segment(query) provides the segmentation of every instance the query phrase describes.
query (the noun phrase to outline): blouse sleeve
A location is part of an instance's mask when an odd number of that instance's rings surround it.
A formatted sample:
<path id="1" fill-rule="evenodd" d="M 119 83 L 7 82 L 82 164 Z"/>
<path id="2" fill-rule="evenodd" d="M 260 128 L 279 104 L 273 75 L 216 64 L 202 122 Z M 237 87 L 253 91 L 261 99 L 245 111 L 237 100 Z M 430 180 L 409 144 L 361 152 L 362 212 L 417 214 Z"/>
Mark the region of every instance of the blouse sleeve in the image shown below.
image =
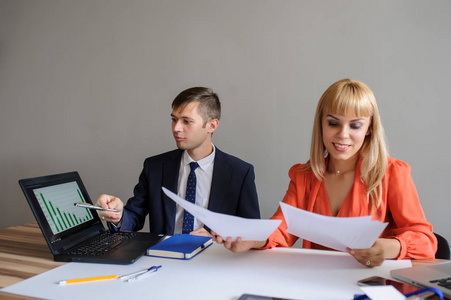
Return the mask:
<path id="1" fill-rule="evenodd" d="M 292 206 L 300 208 L 305 208 L 305 197 L 299 197 L 299 195 L 305 195 L 305 190 L 306 186 L 305 181 L 305 172 L 301 171 L 303 165 L 298 164 L 291 167 L 288 174 L 291 180 L 290 181 L 288 189 L 282 201 L 283 202 Z M 277 247 L 291 247 L 298 239 L 298 237 L 287 232 L 287 224 L 281 209 L 279 205 L 277 210 L 271 219 L 278 219 L 282 221 L 278 228 L 272 233 L 268 239 L 267 244 L 260 249 L 265 249 Z"/>
<path id="2" fill-rule="evenodd" d="M 395 160 L 388 167 L 390 168 L 386 174 L 388 177 L 387 199 L 390 211 L 393 218 L 393 225 L 391 229 L 394 238 L 398 239 L 401 244 L 401 250 L 398 259 L 429 259 L 434 258 L 437 247 L 437 241 L 433 232 L 432 225 L 427 221 L 419 200 L 418 194 L 410 172 L 411 168 L 408 164 L 399 160 Z"/>

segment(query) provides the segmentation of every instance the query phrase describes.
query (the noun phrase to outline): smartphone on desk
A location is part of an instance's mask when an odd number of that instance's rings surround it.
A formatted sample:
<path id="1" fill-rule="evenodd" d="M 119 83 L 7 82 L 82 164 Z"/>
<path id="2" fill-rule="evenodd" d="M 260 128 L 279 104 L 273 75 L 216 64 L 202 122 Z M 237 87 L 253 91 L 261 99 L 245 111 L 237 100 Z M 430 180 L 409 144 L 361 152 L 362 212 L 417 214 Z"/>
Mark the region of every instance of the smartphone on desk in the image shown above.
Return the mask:
<path id="1" fill-rule="evenodd" d="M 407 294 L 420 290 L 418 287 L 405 283 L 377 276 L 373 276 L 373 277 L 366 278 L 358 281 L 357 284 L 360 286 L 378 286 L 391 285 L 403 294 Z"/>

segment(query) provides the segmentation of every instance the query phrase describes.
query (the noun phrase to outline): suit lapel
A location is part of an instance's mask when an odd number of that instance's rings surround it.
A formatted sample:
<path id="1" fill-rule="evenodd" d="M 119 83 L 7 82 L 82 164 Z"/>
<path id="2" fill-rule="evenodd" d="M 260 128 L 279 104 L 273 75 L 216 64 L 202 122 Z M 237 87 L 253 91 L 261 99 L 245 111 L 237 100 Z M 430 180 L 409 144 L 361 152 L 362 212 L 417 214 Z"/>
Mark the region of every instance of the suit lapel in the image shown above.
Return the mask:
<path id="1" fill-rule="evenodd" d="M 170 154 L 167 160 L 163 162 L 162 167 L 162 174 L 163 172 L 162 182 L 163 186 L 175 193 L 177 193 L 178 175 L 179 177 L 180 163 L 181 159 L 182 151 L 175 151 Z"/>
<path id="2" fill-rule="evenodd" d="M 222 204 L 226 200 L 225 198 L 226 192 L 225 188 L 229 185 L 231 174 L 231 167 L 227 161 L 225 154 L 216 147 L 216 151 L 214 163 L 214 167 L 212 181 L 210 193 L 208 209 L 215 212 L 221 211 L 221 207 L 227 207 Z"/>
<path id="3" fill-rule="evenodd" d="M 177 190 L 181 158 L 183 151 L 177 150 L 170 154 L 167 160 L 163 162 L 162 167 L 162 186 L 173 192 L 177 194 Z M 172 235 L 175 227 L 176 205 L 174 201 L 168 197 L 161 191 L 165 209 L 165 218 L 167 219 L 166 226 L 166 232 Z"/>

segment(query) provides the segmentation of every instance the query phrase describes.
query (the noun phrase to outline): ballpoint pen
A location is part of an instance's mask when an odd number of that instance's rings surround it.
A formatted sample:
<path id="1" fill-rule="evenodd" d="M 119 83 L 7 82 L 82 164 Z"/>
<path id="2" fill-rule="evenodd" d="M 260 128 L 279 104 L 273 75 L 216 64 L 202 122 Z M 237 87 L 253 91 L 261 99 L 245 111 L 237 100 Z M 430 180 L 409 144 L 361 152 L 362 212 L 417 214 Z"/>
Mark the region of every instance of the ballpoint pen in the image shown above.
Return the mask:
<path id="1" fill-rule="evenodd" d="M 77 202 L 79 203 L 74 203 L 74 206 L 78 207 L 91 209 L 95 210 L 106 211 L 119 212 L 115 209 L 106 209 L 99 206 L 95 206 L 95 205 L 83 202 Z"/>
<path id="2" fill-rule="evenodd" d="M 142 278 L 145 274 L 149 274 L 155 272 L 160 268 L 161 268 L 161 264 L 160 266 L 153 266 L 149 268 L 128 274 L 124 275 L 113 275 L 103 276 L 84 278 L 74 279 L 70 279 L 57 282 L 61 285 L 64 285 L 73 283 L 77 283 L 95 281 L 103 280 L 116 279 L 120 279 L 127 282 L 133 281 Z"/>
<path id="3" fill-rule="evenodd" d="M 153 266 L 149 268 L 144 270 L 119 277 L 121 280 L 128 282 L 140 279 L 144 277 L 145 275 L 158 271 L 159 268 L 161 268 L 161 264 L 160 266 Z"/>

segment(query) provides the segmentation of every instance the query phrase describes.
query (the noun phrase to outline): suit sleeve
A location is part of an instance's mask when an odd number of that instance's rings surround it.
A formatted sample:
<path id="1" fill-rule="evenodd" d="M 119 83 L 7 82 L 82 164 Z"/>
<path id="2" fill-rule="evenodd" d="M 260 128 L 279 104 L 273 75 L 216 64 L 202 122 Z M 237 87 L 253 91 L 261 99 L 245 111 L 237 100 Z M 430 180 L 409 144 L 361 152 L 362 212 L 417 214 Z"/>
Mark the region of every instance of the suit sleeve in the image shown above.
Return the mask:
<path id="1" fill-rule="evenodd" d="M 249 165 L 249 167 L 243 179 L 242 188 L 240 192 L 239 202 L 237 212 L 237 216 L 241 217 L 246 218 L 260 219 L 260 214 L 259 205 L 256 187 L 255 182 L 255 177 L 253 165 Z"/>
<path id="2" fill-rule="evenodd" d="M 134 196 L 128 200 L 127 204 L 124 207 L 124 212 L 122 220 L 122 224 L 120 230 L 135 231 L 141 230 L 144 226 L 146 217 L 149 211 L 148 201 L 149 195 L 148 171 L 146 167 L 147 159 L 144 164 L 144 168 L 139 177 L 139 181 L 134 190 Z"/>
<path id="3" fill-rule="evenodd" d="M 403 259 L 407 258 L 414 259 L 429 259 L 434 258 L 437 247 L 437 241 L 433 232 L 432 226 L 427 220 L 420 204 L 418 195 L 410 171 L 410 166 L 402 161 L 396 160 L 390 167 L 387 194 L 389 208 L 393 218 L 394 223 L 391 231 L 394 238 L 398 239 L 401 244 L 401 250 L 398 259 Z"/>

